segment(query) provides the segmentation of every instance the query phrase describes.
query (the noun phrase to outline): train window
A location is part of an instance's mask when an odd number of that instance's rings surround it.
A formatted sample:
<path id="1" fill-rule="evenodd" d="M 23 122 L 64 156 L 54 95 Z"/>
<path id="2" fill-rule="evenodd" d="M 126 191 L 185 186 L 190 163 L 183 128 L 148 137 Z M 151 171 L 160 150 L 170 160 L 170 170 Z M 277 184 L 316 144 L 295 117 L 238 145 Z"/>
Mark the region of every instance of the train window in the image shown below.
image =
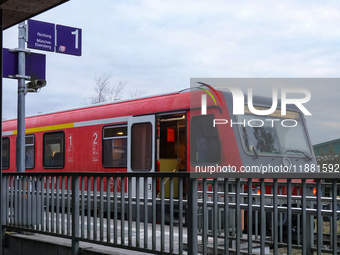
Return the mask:
<path id="1" fill-rule="evenodd" d="M 152 125 L 149 121 L 144 123 L 136 123 L 131 126 L 131 171 L 147 171 L 151 170 L 152 166 Z"/>
<path id="2" fill-rule="evenodd" d="M 190 127 L 191 131 L 190 135 L 190 160 L 192 165 L 206 165 L 219 164 L 221 157 L 221 147 L 220 140 L 218 135 L 217 128 L 213 126 L 213 122 L 214 116 L 211 114 L 207 115 L 198 115 L 192 117 Z"/>
<path id="3" fill-rule="evenodd" d="M 25 168 L 30 169 L 34 168 L 35 158 L 35 139 L 34 135 L 29 135 L 25 136 Z"/>
<path id="4" fill-rule="evenodd" d="M 250 112 L 247 106 L 245 106 L 245 115 L 237 116 L 237 121 L 247 123 L 251 122 L 252 125 L 248 125 L 240 127 L 240 133 L 243 144 L 243 147 L 246 153 L 253 155 L 257 153 L 260 155 L 266 155 L 270 156 L 274 154 L 284 154 L 305 157 L 305 154 L 311 156 L 312 154 L 306 134 L 302 118 L 298 112 L 288 111 L 286 115 L 282 116 L 278 110 L 271 114 L 269 116 L 276 118 L 274 119 L 268 118 L 268 116 L 256 116 L 251 113 Z M 282 121 L 294 121 L 295 126 L 284 126 Z"/>
<path id="5" fill-rule="evenodd" d="M 104 127 L 103 132 L 103 154 L 102 163 L 104 167 L 127 167 L 127 125 L 115 126 Z"/>
<path id="6" fill-rule="evenodd" d="M 2 169 L 8 169 L 9 167 L 9 150 L 10 152 L 9 148 L 10 140 L 8 137 L 4 137 L 6 138 L 2 138 Z"/>
<path id="7" fill-rule="evenodd" d="M 44 151 L 43 160 L 43 166 L 46 168 L 63 168 L 64 166 L 64 132 L 55 132 L 53 133 L 45 133 L 43 137 L 43 153 Z"/>

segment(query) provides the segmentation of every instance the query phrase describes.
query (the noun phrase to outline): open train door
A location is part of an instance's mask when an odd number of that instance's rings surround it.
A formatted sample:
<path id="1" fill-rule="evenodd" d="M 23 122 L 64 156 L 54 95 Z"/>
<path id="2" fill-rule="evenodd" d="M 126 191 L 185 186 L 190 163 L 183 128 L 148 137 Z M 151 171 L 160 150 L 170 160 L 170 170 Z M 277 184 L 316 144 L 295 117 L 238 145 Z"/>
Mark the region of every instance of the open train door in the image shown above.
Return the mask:
<path id="1" fill-rule="evenodd" d="M 148 115 L 146 116 L 129 117 L 128 122 L 128 140 L 127 167 L 127 172 L 155 172 L 155 153 L 155 142 L 156 136 L 155 115 Z M 148 188 L 147 186 L 148 193 L 148 197 L 151 198 L 152 194 L 152 178 L 148 178 Z M 139 184 L 139 192 L 140 196 L 144 196 L 144 182 L 141 177 Z M 135 198 L 136 195 L 136 178 L 133 178 L 132 183 L 132 193 Z"/>

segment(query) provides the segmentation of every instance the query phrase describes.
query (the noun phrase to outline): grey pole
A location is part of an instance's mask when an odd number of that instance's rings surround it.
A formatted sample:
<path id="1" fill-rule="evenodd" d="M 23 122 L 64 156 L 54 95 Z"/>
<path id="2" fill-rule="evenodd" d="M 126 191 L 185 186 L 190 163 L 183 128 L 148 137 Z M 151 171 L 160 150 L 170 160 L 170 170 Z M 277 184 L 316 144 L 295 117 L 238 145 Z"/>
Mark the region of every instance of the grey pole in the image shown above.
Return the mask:
<path id="1" fill-rule="evenodd" d="M 18 102 L 17 117 L 18 115 L 17 124 L 17 172 L 25 172 L 25 53 L 25 45 L 26 33 L 25 22 L 21 22 L 19 25 L 18 49 Z"/>
<path id="2" fill-rule="evenodd" d="M 1 201 L 2 197 L 2 168 L 2 101 L 3 95 L 2 91 L 3 83 L 3 35 L 3 21 L 2 23 L 3 17 L 3 11 L 1 7 L 0 8 L 0 42 L 1 46 L 0 53 L 0 133 L 1 137 L 0 142 L 0 151 L 1 155 L 0 160 L 0 194 L 1 192 L 0 201 L 0 228 L 1 226 L 0 233 L 0 254 L 3 254 L 3 250 L 2 247 L 3 243 L 3 239 L 5 235 L 5 229 L 1 228 L 4 223 L 2 219 L 3 217 L 3 201 Z"/>

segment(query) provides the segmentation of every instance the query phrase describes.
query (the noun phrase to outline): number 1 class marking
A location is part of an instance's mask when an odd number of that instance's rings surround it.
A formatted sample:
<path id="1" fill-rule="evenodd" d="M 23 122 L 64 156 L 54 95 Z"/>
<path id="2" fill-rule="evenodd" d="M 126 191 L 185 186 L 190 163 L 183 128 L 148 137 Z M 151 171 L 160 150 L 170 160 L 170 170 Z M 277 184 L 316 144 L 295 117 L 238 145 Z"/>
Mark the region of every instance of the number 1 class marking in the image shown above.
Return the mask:
<path id="1" fill-rule="evenodd" d="M 76 29 L 76 30 L 71 32 L 72 35 L 75 35 L 75 48 L 78 49 L 78 29 Z"/>

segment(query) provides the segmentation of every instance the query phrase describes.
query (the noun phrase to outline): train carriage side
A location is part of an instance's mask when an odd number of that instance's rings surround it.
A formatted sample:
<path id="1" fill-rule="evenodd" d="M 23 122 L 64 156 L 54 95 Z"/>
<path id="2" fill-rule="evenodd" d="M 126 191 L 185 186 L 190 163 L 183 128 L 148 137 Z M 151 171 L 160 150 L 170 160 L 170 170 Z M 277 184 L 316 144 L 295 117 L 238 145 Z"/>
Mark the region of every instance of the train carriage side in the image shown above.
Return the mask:
<path id="1" fill-rule="evenodd" d="M 312 166 L 316 164 L 303 116 L 296 107 L 288 107 L 288 115 L 284 118 L 278 115 L 278 110 L 269 117 L 278 121 L 268 121 L 267 117 L 256 116 L 251 114 L 245 104 L 245 116 L 233 116 L 233 102 L 231 93 L 218 91 L 223 100 L 221 105 L 215 107 L 212 101 L 208 98 L 208 107 L 206 116 L 201 115 L 201 107 L 199 98 L 203 92 L 193 91 L 197 96 L 197 105 L 193 108 L 190 102 L 192 95 L 188 92 L 170 94 L 147 98 L 87 107 L 66 111 L 28 117 L 26 121 L 26 171 L 76 171 L 80 172 L 91 171 L 105 172 L 116 171 L 154 171 L 158 168 L 162 171 L 170 171 L 174 169 L 186 171 L 195 171 L 202 161 L 211 165 L 232 166 L 238 171 L 263 166 L 277 166 L 301 164 Z M 16 141 L 16 119 L 3 122 L 4 156 L 5 167 L 3 171 L 16 171 L 15 145 Z M 137 159 L 133 162 L 127 158 L 135 155 L 131 154 L 131 146 L 136 143 L 134 151 L 138 153 L 138 148 L 144 144 L 138 139 L 134 139 L 133 133 L 144 132 L 144 139 L 152 139 L 148 156 L 144 151 L 140 151 L 147 159 Z M 267 108 L 271 107 L 271 98 L 254 97 L 254 104 L 258 107 Z M 211 127 L 207 130 L 206 125 L 202 127 L 202 119 L 206 117 L 226 121 L 216 123 L 216 127 Z M 282 120 L 287 125 L 292 124 L 292 120 L 296 122 L 296 127 L 284 127 Z M 211 142 L 205 146 L 202 142 L 207 142 Z M 149 127 L 143 124 L 150 123 Z M 136 166 L 140 163 L 145 165 Z"/>
<path id="2" fill-rule="evenodd" d="M 151 172 L 196 171 L 210 165 L 230 166 L 239 171 L 264 166 L 276 167 L 298 165 L 317 166 L 303 116 L 297 107 L 289 106 L 287 116 L 281 116 L 278 109 L 269 118 L 279 121 L 267 121 L 268 117 L 254 116 L 245 104 L 245 113 L 242 117 L 233 115 L 233 98 L 230 92 L 217 91 L 222 100 L 217 106 L 209 97 L 207 101 L 207 113 L 202 116 L 201 95 L 205 93 L 201 91 L 192 91 L 162 95 L 139 99 L 92 106 L 66 111 L 34 116 L 26 118 L 26 172 L 52 172 L 56 171 L 75 172 L 132 172 L 136 171 Z M 16 172 L 16 120 L 3 121 L 3 156 L 5 160 L 4 172 Z M 271 107 L 271 98 L 253 97 L 254 104 L 259 109 L 267 109 Z M 224 120 L 213 126 L 204 124 L 208 117 L 211 124 L 212 119 Z M 169 197 L 169 187 L 165 186 L 165 197 Z M 174 198 L 180 196 L 174 187 Z M 297 123 L 295 127 L 285 127 L 282 122 L 287 126 Z M 269 184 L 266 193 L 271 193 Z M 189 103 L 194 98 L 194 105 Z"/>
<path id="3" fill-rule="evenodd" d="M 87 107 L 66 111 L 34 116 L 26 118 L 26 171 L 34 171 L 38 172 L 49 171 L 74 171 L 78 172 L 95 171 L 99 172 L 126 171 L 128 167 L 135 168 L 137 160 L 133 165 L 128 166 L 127 157 L 127 144 L 133 136 L 130 132 L 134 133 L 152 131 L 152 140 L 156 141 L 157 126 L 167 130 L 177 139 L 177 131 L 171 126 L 180 124 L 181 143 L 185 144 L 186 124 L 186 113 L 189 107 L 189 98 L 188 93 L 174 93 L 152 97 Z M 16 120 L 3 121 L 4 161 L 4 171 L 16 172 Z M 141 170 L 154 171 L 156 167 L 156 148 L 152 148 L 152 161 L 140 162 L 145 165 L 134 170 Z M 182 163 L 186 161 L 185 152 L 181 147 L 181 153 L 183 158 Z M 162 150 L 161 154 L 167 158 L 171 157 L 164 154 L 171 153 Z M 151 126 L 143 127 L 142 123 L 150 123 Z M 150 139 L 145 132 L 145 139 Z M 137 149 L 140 144 L 136 144 Z"/>

